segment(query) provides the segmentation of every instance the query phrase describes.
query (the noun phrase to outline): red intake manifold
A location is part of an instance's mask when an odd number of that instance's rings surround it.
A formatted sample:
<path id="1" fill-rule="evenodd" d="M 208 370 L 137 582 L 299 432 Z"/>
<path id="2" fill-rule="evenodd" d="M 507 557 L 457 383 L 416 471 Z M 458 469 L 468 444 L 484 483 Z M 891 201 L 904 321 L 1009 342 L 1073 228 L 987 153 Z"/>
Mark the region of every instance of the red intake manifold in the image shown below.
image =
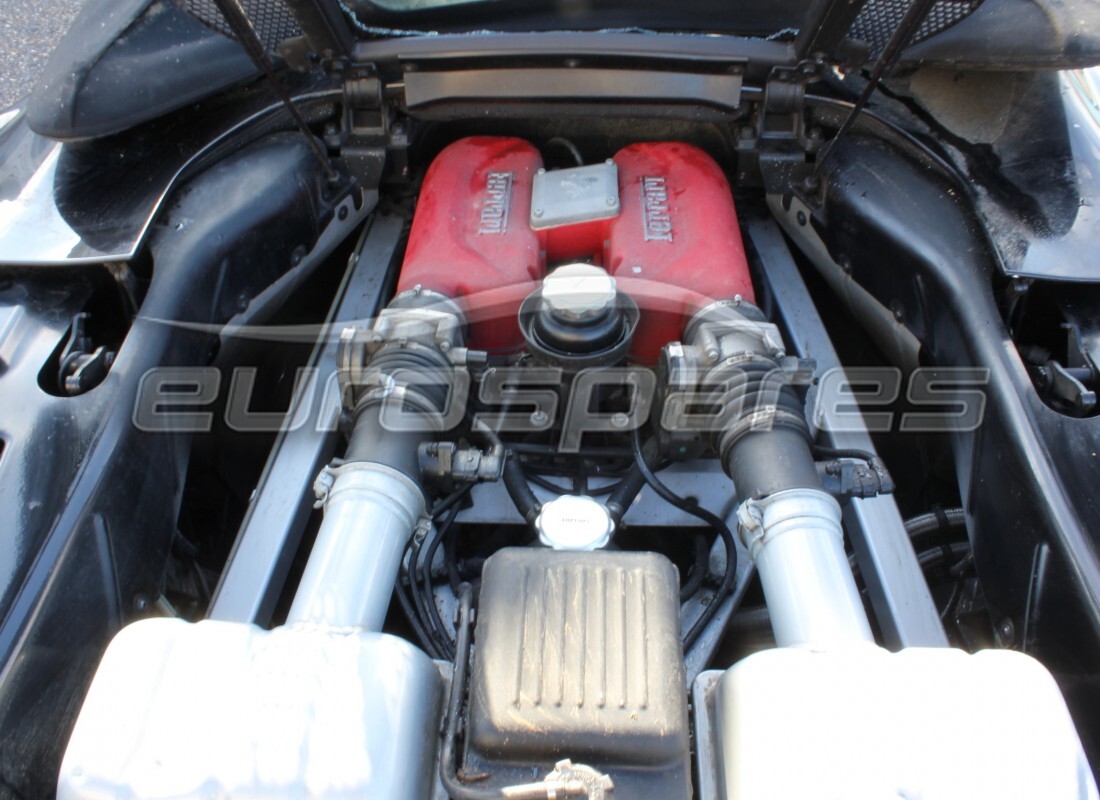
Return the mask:
<path id="1" fill-rule="evenodd" d="M 690 316 L 707 304 L 738 295 L 751 302 L 754 294 L 729 184 L 717 163 L 700 149 L 681 143 L 641 143 L 625 147 L 616 154 L 621 211 L 614 219 L 535 232 L 530 226 L 531 186 L 542 160 L 537 148 L 520 139 L 500 137 L 471 137 L 454 142 L 439 154 L 427 172 L 415 215 L 397 290 L 430 289 L 461 302 L 470 324 L 468 346 L 493 352 L 514 352 L 524 345 L 516 317 L 521 301 L 536 289 L 548 266 L 566 260 L 589 260 L 604 267 L 641 308 L 642 318 L 633 342 L 632 356 L 636 361 L 654 362 L 665 344 L 679 339 Z"/>

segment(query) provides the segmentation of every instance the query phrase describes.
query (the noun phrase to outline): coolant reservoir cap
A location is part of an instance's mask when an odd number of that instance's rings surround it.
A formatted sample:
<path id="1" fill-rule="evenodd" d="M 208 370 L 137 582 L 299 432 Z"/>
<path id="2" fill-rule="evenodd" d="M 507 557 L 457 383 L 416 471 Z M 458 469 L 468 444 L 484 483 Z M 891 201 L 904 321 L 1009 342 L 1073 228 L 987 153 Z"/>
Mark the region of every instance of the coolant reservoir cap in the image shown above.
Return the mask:
<path id="1" fill-rule="evenodd" d="M 569 495 L 564 495 L 545 504 L 535 522 L 536 529 L 543 544 L 556 550 L 595 550 L 606 546 L 614 529 L 614 523 L 608 511 L 603 505 L 589 497 Z"/>
<path id="2" fill-rule="evenodd" d="M 558 267 L 544 279 L 541 295 L 544 307 L 552 314 L 561 319 L 576 321 L 586 320 L 601 315 L 614 305 L 616 298 L 615 280 L 603 268 L 585 263 L 577 263 Z"/>

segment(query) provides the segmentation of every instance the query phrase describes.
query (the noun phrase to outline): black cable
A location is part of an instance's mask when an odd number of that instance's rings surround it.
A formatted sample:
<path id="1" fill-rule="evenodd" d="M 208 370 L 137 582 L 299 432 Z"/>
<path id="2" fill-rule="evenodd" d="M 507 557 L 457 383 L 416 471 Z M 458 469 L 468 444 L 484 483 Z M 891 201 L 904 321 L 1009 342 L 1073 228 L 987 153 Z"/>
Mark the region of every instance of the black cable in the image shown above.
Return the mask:
<path id="1" fill-rule="evenodd" d="M 574 464 L 570 463 L 556 464 L 540 463 L 536 461 L 531 461 L 529 457 L 525 457 L 520 463 L 526 474 L 537 474 L 549 476 L 572 477 Z M 633 466 L 633 463 L 619 467 L 609 468 L 605 466 L 593 465 L 594 469 L 590 469 L 589 477 L 620 478 L 625 477 Z"/>
<path id="2" fill-rule="evenodd" d="M 425 554 L 425 558 L 419 569 L 419 580 L 426 597 L 425 597 L 429 620 L 432 626 L 445 641 L 444 649 L 449 657 L 453 657 L 453 639 L 443 622 L 436 605 L 432 588 L 431 575 L 431 566 L 440 545 L 446 541 L 460 510 L 459 505 L 453 505 L 448 514 L 447 518 L 442 524 L 437 526 L 436 535 Z M 463 496 L 473 488 L 471 483 L 465 489 Z"/>
<path id="3" fill-rule="evenodd" d="M 630 447 L 602 447 L 596 446 L 583 448 L 568 453 L 569 456 L 585 458 L 632 458 Z M 517 453 L 528 455 L 547 455 L 556 456 L 563 455 L 562 451 L 557 446 L 528 443 L 508 443 L 508 449 Z"/>
<path id="4" fill-rule="evenodd" d="M 415 538 L 409 549 L 410 552 L 407 571 L 412 583 L 411 593 L 414 609 L 418 619 L 422 621 L 437 654 L 446 654 L 447 651 L 439 632 L 431 623 L 425 603 L 425 599 L 422 595 L 418 581 L 420 554 L 423 541 Z M 426 602 L 432 602 L 430 594 Z"/>
<path id="5" fill-rule="evenodd" d="M 433 658 L 448 659 L 453 658 L 453 638 L 440 618 L 431 587 L 431 565 L 439 543 L 459 512 L 458 503 L 468 495 L 473 485 L 468 483 L 437 502 L 430 513 L 436 522 L 436 536 L 427 552 L 427 561 L 422 563 L 420 557 L 424 542 L 411 540 L 406 550 L 407 558 L 402 561 L 398 584 L 398 600 L 423 647 Z M 440 527 L 439 517 L 448 511 L 452 513 Z"/>
<path id="6" fill-rule="evenodd" d="M 528 481 L 542 488 L 560 495 L 565 494 L 571 491 L 570 487 L 565 487 L 548 480 L 539 474 L 533 474 L 525 471 L 525 475 Z"/>
<path id="7" fill-rule="evenodd" d="M 722 539 L 726 554 L 726 567 L 720 586 L 713 600 L 703 611 L 684 637 L 684 647 L 688 650 L 714 617 L 722 601 L 732 590 L 736 576 L 737 558 L 736 544 L 732 533 L 723 519 L 698 505 L 694 499 L 682 498 L 670 490 L 652 471 L 647 462 L 643 453 L 639 432 L 635 428 L 630 438 L 636 463 L 645 481 L 662 499 L 685 512 L 711 525 Z"/>
<path id="8" fill-rule="evenodd" d="M 453 594 L 457 597 L 459 588 L 461 584 L 461 575 L 458 566 L 458 546 L 457 537 L 451 536 L 444 540 L 444 563 L 449 585 Z"/>
<path id="9" fill-rule="evenodd" d="M 473 484 L 468 484 L 461 487 L 436 503 L 433 507 L 430 513 L 433 518 L 437 518 L 455 504 L 463 499 L 471 490 Z"/>
<path id="10" fill-rule="evenodd" d="M 282 84 L 271 60 L 251 21 L 239 0 L 214 0 L 216 6 L 251 60 L 260 68 L 307 142 L 313 155 L 321 166 L 330 182 L 339 178 L 326 153 L 309 128 L 307 123 Z"/>
<path id="11" fill-rule="evenodd" d="M 458 778 L 456 758 L 456 741 L 463 700 L 466 689 L 466 679 L 471 650 L 472 630 L 472 590 L 469 584 L 464 583 L 459 587 L 456 651 L 455 663 L 448 701 L 446 724 L 439 759 L 439 777 L 444 788 L 451 800 L 504 800 L 505 796 L 500 790 L 474 788 L 463 784 Z"/>
<path id="12" fill-rule="evenodd" d="M 559 495 L 569 493 L 575 489 L 555 483 L 547 479 L 540 474 L 525 470 L 525 475 L 528 481 L 540 487 Z M 618 481 L 604 486 L 587 488 L 587 496 L 596 497 L 612 494 L 623 481 Z M 558 476 L 558 472 L 546 474 Z M 560 477 L 568 477 L 561 473 Z"/>
<path id="13" fill-rule="evenodd" d="M 418 639 L 431 658 L 443 658 L 443 654 L 439 652 L 434 638 L 430 637 L 424 627 L 421 619 L 413 607 L 413 603 L 407 591 L 408 573 L 402 565 L 396 592 L 400 606 L 413 629 Z"/>
<path id="14" fill-rule="evenodd" d="M 895 63 L 903 50 L 909 43 L 937 0 L 912 0 L 902 19 L 891 35 L 887 43 L 872 69 L 868 82 L 827 148 L 818 159 L 814 172 L 815 177 L 820 175 L 826 160 L 853 125 L 879 84 L 884 75 Z"/>
<path id="15" fill-rule="evenodd" d="M 546 141 L 545 148 L 554 145 L 560 146 L 569 151 L 576 162 L 576 166 L 584 166 L 584 162 L 583 157 L 579 150 L 573 142 L 567 138 L 558 136 L 559 137 L 553 137 Z"/>

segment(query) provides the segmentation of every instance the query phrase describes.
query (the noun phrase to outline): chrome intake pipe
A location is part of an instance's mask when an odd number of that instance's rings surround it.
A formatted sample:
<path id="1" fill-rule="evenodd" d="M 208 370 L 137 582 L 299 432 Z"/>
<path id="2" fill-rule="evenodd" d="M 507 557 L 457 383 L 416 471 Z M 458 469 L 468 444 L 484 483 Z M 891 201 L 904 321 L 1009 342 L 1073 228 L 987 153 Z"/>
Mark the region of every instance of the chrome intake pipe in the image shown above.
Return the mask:
<path id="1" fill-rule="evenodd" d="M 405 474 L 384 464 L 365 462 L 352 462 L 324 470 L 317 482 L 317 492 L 324 509 L 324 517 L 288 616 L 287 626 L 302 623 L 381 632 L 405 548 L 414 531 L 425 518 L 425 501 L 419 485 Z"/>
<path id="2" fill-rule="evenodd" d="M 857 643 L 875 643 L 844 547 L 840 505 L 830 494 L 818 489 L 788 489 L 758 500 L 748 499 L 738 509 L 739 528 L 742 540 L 751 554 L 760 578 L 778 646 L 821 645 L 835 646 Z"/>
<path id="3" fill-rule="evenodd" d="M 712 442 L 737 493 L 740 535 L 759 573 L 776 640 L 780 646 L 832 646 L 875 642 L 844 548 L 840 505 L 825 489 L 815 465 L 803 402 L 783 371 L 785 354 L 780 332 L 756 307 L 737 298 L 702 309 L 685 329 L 686 343 L 667 346 L 664 355 L 665 373 L 675 382 L 678 376 L 699 376 L 710 390 L 709 403 L 720 410 Z"/>

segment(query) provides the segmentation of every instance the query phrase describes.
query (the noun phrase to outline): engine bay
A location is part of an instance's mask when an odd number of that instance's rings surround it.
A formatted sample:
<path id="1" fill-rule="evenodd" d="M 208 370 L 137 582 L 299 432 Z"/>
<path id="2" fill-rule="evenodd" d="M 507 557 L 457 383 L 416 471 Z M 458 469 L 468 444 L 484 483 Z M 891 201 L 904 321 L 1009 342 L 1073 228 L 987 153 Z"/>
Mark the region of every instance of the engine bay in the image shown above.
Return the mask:
<path id="1" fill-rule="evenodd" d="M 672 140 L 627 143 L 602 160 L 587 161 L 561 136 L 541 148 L 515 135 L 460 136 L 434 153 L 413 198 L 386 197 L 349 258 L 351 276 L 333 310 L 325 352 L 336 366 L 323 396 L 348 443 L 318 469 L 289 455 L 305 429 L 281 432 L 260 482 L 247 517 L 204 617 L 143 620 L 124 629 L 106 650 L 60 767 L 59 797 L 228 795 L 408 798 L 643 798 L 1095 796 L 1087 761 L 1059 688 L 1040 662 L 953 629 L 973 654 L 949 648 L 937 604 L 955 613 L 964 597 L 988 627 L 968 546 L 936 537 L 920 554 L 882 549 L 890 525 L 902 531 L 894 481 L 860 417 L 836 410 L 836 352 L 783 236 L 807 226 L 799 197 L 737 207 L 726 170 L 700 146 Z M 286 475 L 310 473 L 314 525 L 298 546 L 285 542 L 265 568 L 248 531 L 270 533 L 296 493 Z M 272 594 L 250 589 L 278 560 L 289 579 Z M 383 302 L 377 316 L 339 318 L 371 293 Z M 868 580 L 863 554 L 896 578 Z M 997 774 L 972 766 L 1006 760 L 1020 767 Z M 1000 711 L 1007 690 L 1027 714 Z M 371 291 L 353 271 L 374 266 Z M 949 530 L 940 511 L 925 531 Z M 742 650 L 747 632 L 762 644 Z"/>

